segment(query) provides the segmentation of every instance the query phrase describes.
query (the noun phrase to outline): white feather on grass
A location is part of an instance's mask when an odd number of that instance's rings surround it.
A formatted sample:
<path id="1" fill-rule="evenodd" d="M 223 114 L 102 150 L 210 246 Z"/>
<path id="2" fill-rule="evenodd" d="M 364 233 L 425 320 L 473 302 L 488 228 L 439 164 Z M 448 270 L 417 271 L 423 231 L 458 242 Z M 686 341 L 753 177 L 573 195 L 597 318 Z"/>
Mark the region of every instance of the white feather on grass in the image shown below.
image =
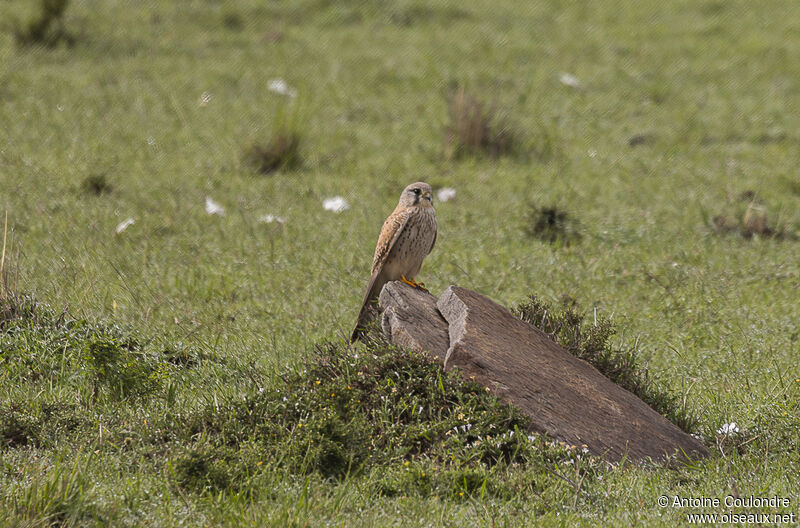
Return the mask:
<path id="1" fill-rule="evenodd" d="M 335 213 L 339 213 L 345 211 L 349 209 L 349 204 L 343 197 L 339 196 L 323 199 L 323 207 L 326 211 L 330 211 Z"/>
<path id="2" fill-rule="evenodd" d="M 437 191 L 437 200 L 440 202 L 446 202 L 456 197 L 456 189 L 450 187 L 446 187 Z"/>
<path id="3" fill-rule="evenodd" d="M 118 235 L 122 233 L 124 231 L 129 227 L 135 223 L 135 222 L 134 218 L 130 217 L 116 225 L 115 232 L 115 234 Z"/>
<path id="4" fill-rule="evenodd" d="M 225 216 L 225 209 L 219 204 L 209 197 L 206 197 L 205 202 L 205 210 L 207 214 L 212 215 Z"/>

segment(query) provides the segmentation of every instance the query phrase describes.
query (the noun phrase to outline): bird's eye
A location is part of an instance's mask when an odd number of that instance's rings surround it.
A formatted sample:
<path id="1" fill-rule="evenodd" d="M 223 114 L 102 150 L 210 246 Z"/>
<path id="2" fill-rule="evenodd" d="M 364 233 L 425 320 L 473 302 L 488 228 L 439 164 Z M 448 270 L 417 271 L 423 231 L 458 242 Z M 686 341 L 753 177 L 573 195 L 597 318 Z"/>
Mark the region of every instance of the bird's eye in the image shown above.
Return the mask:
<path id="1" fill-rule="evenodd" d="M 413 193 L 417 195 L 419 195 L 421 191 L 420 189 L 416 188 L 412 190 Z"/>

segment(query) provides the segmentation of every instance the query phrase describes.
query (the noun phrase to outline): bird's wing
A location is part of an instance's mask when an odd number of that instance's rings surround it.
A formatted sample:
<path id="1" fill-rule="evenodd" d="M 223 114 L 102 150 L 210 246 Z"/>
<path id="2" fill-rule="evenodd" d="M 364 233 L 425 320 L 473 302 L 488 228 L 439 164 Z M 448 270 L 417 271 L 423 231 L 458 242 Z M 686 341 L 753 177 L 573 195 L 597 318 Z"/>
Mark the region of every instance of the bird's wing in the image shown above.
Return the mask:
<path id="1" fill-rule="evenodd" d="M 385 221 L 381 231 L 374 255 L 372 267 L 372 275 L 375 276 L 376 272 L 379 272 L 390 253 L 396 242 L 406 226 L 410 217 L 410 211 L 402 211 L 400 212 L 391 214 Z"/>
<path id="2" fill-rule="evenodd" d="M 434 220 L 434 236 L 430 248 L 426 254 L 426 256 L 431 253 L 435 245 L 438 235 L 438 228 L 436 224 L 435 217 Z"/>
<path id="3" fill-rule="evenodd" d="M 394 213 L 387 218 L 381 230 L 372 265 L 372 273 L 365 292 L 356 326 L 351 337 L 351 342 L 359 339 L 365 325 L 368 321 L 368 315 L 370 311 L 370 304 L 379 294 L 386 280 L 381 274 L 384 264 L 400 235 L 407 224 L 410 216 L 408 210 L 398 213 Z"/>

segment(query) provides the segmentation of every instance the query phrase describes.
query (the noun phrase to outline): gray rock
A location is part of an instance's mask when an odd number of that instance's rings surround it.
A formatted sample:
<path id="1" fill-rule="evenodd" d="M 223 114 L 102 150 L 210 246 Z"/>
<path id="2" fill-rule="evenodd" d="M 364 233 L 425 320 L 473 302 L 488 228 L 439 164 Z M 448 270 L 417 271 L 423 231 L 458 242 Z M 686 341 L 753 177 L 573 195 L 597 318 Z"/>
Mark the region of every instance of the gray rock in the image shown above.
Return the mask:
<path id="1" fill-rule="evenodd" d="M 634 395 L 615 384 L 586 362 L 575 357 L 537 328 L 516 318 L 506 309 L 482 295 L 464 288 L 451 286 L 442 295 L 436 306 L 449 324 L 449 346 L 444 363 L 445 371 L 457 367 L 464 376 L 471 377 L 496 393 L 501 399 L 518 407 L 531 419 L 533 429 L 575 446 L 587 445 L 590 452 L 616 462 L 626 458 L 635 461 L 650 459 L 662 461 L 674 454 L 692 459 L 709 455 L 706 448 L 694 438 L 685 433 Z M 405 311 L 416 309 L 416 304 L 407 301 L 404 306 Z M 421 318 L 431 317 L 427 303 Z"/>
<path id="2" fill-rule="evenodd" d="M 488 387 L 503 400 L 521 409 L 530 419 L 532 429 L 575 446 L 586 445 L 590 452 L 616 462 L 626 458 L 635 461 L 650 459 L 662 461 L 677 453 L 679 457 L 693 459 L 709 455 L 703 444 L 682 431 L 631 393 L 614 384 L 588 363 L 575 357 L 537 328 L 514 317 L 508 310 L 476 292 L 452 285 L 438 300 L 432 295 L 399 282 L 390 282 L 382 290 L 379 300 L 383 312 L 381 318 L 382 330 L 392 343 L 419 351 L 425 351 L 447 371 L 457 367 L 462 374 Z"/>
<path id="3" fill-rule="evenodd" d="M 445 356 L 449 347 L 448 324 L 439 312 L 436 306 L 437 299 L 432 294 L 412 287 L 402 282 L 394 281 L 386 284 L 381 291 L 379 302 L 383 310 L 381 321 L 382 330 L 393 344 L 407 347 L 416 351 L 427 351 L 434 360 L 443 365 Z"/>

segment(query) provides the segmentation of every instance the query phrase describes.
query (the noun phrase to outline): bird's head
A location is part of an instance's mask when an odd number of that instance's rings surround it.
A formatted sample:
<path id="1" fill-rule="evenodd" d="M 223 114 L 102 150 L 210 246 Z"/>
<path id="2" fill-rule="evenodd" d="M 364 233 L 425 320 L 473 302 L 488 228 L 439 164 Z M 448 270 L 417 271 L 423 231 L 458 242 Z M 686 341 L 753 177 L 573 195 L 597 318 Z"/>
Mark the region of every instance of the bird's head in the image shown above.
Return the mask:
<path id="1" fill-rule="evenodd" d="M 408 207 L 416 206 L 421 207 L 433 207 L 433 198 L 432 189 L 430 185 L 424 182 L 417 182 L 409 185 L 404 189 L 399 200 L 399 204 Z"/>

